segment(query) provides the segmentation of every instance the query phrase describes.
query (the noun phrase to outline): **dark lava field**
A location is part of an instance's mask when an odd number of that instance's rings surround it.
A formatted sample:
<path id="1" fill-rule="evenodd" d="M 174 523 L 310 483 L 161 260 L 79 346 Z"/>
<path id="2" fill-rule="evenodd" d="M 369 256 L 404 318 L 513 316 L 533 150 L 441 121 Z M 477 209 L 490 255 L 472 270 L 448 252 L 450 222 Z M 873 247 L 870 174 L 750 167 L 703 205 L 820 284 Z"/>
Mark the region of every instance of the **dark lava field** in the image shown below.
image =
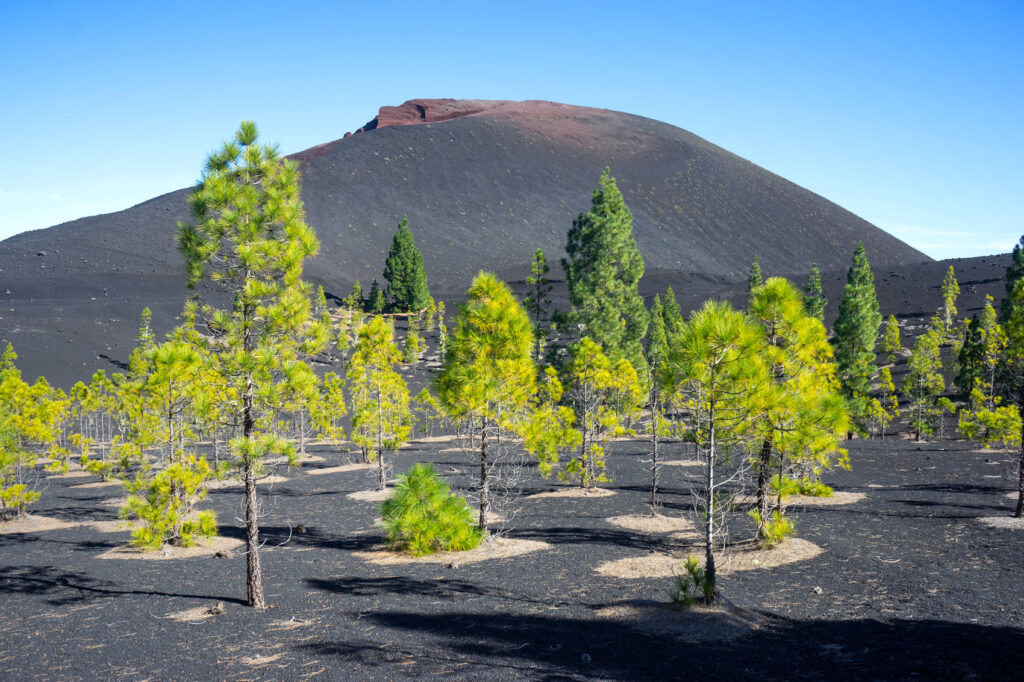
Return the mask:
<path id="1" fill-rule="evenodd" d="M 614 443 L 608 465 L 613 495 L 598 497 L 530 497 L 566 488 L 529 470 L 521 491 L 508 496 L 502 539 L 546 543 L 528 554 L 470 562 L 374 564 L 384 534 L 375 524 L 377 503 L 348 496 L 372 488 L 373 470 L 330 471 L 356 457 L 332 447 L 314 449 L 323 460 L 275 473 L 288 480 L 265 486 L 264 559 L 269 609 L 260 613 L 244 606 L 244 556 L 144 560 L 101 558 L 127 541 L 109 501 L 123 494 L 116 485 L 95 486 L 96 477 L 50 478 L 35 513 L 74 524 L 42 532 L 0 535 L 0 609 L 6 625 L 0 651 L 6 679 L 387 679 L 441 676 L 454 679 L 668 679 L 710 674 L 747 679 L 1015 679 L 1024 664 L 1024 529 L 993 528 L 979 519 L 1012 513 L 1011 455 L 953 442 L 916 443 L 900 438 L 851 442 L 852 470 L 827 473 L 823 479 L 854 501 L 830 506 L 793 505 L 799 538 L 821 548 L 816 556 L 782 566 L 725 572 L 719 586 L 743 622 L 712 613 L 686 634 L 617 612 L 621 608 L 665 613 L 672 579 L 663 568 L 696 551 L 693 537 L 665 532 L 643 532 L 612 524 L 610 518 L 647 513 L 649 444 L 635 439 Z M 431 461 L 459 490 L 473 474 L 471 459 L 448 442 L 417 441 L 394 458 L 398 474 L 417 461 Z M 674 519 L 690 511 L 684 466 L 665 466 L 662 514 Z M 238 488 L 213 491 L 203 505 L 217 510 L 225 537 L 241 539 Z M 603 564 L 631 558 L 654 560 L 662 575 L 620 578 L 598 571 Z M 730 537 L 740 546 L 750 538 L 752 526 L 738 519 Z M 669 460 L 687 460 L 689 445 L 669 447 Z M 208 614 L 220 602 L 223 614 Z"/>

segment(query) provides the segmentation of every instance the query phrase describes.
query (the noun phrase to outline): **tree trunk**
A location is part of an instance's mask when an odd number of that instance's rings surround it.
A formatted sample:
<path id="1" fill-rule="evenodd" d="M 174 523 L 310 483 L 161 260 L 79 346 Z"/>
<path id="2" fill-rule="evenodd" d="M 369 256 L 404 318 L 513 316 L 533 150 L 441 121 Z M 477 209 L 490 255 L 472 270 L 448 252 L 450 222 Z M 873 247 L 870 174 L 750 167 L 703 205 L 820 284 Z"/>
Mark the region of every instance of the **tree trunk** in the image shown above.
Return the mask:
<path id="1" fill-rule="evenodd" d="M 658 392 L 653 377 L 653 373 L 649 371 L 648 378 L 651 389 L 652 431 L 652 474 L 650 504 L 652 516 L 657 516 L 658 512 L 657 503 L 658 469 L 659 465 L 658 454 L 659 456 L 659 425 Z"/>
<path id="2" fill-rule="evenodd" d="M 247 600 L 249 606 L 259 609 L 266 608 L 262 579 L 262 574 L 259 550 L 259 515 L 255 475 L 255 463 L 251 454 L 247 454 L 244 461 L 245 493 L 246 497 L 245 508 L 247 567 Z M 255 426 L 254 388 L 252 376 L 248 374 L 245 379 L 245 391 L 243 397 L 243 439 L 248 442 L 252 439 Z M 252 333 L 249 323 L 253 314 L 252 305 L 246 304 L 243 310 L 244 322 L 243 349 L 247 355 L 252 353 Z"/>
<path id="3" fill-rule="evenodd" d="M 757 485 L 757 507 L 759 516 L 758 523 L 758 532 L 759 536 L 763 531 L 767 522 L 769 512 L 768 508 L 769 504 L 768 499 L 769 472 L 772 441 L 771 437 L 766 437 L 762 444 L 759 460 L 759 469 Z"/>
<path id="4" fill-rule="evenodd" d="M 482 422 L 481 437 L 480 464 L 480 492 L 479 525 L 481 531 L 486 537 L 487 529 L 487 516 L 490 504 L 489 497 L 488 462 L 488 454 L 487 421 L 485 417 Z"/>
<path id="5" fill-rule="evenodd" d="M 385 468 L 383 460 L 383 419 L 381 399 L 381 388 L 378 381 L 377 400 L 378 409 L 377 436 L 377 442 L 376 455 L 378 459 L 378 491 L 384 490 L 386 485 L 386 479 Z"/>
<path id="6" fill-rule="evenodd" d="M 705 593 L 705 603 L 710 604 L 714 601 L 714 588 L 716 577 L 716 569 L 713 545 L 713 522 L 715 510 L 714 506 L 715 440 L 714 421 L 715 417 L 714 402 L 710 404 L 709 417 L 710 429 L 709 436 L 708 463 L 707 461 L 705 486 L 707 498 L 707 513 L 705 521 L 705 542 L 706 548 L 705 579 L 712 587 L 711 591 Z"/>
<path id="7" fill-rule="evenodd" d="M 1020 458 L 1018 464 L 1018 498 L 1014 516 L 1020 518 L 1024 513 L 1024 420 L 1022 420 L 1021 435 L 1022 441 Z"/>

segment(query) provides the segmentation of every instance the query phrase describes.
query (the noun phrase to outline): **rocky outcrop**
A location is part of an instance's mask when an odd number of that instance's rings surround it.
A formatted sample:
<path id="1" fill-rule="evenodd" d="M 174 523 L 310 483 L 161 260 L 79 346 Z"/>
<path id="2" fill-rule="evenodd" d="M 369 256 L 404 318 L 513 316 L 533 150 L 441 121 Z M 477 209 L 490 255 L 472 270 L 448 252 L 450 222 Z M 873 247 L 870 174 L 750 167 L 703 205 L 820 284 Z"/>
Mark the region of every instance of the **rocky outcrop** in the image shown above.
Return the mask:
<path id="1" fill-rule="evenodd" d="M 503 101 L 491 100 L 422 99 L 414 99 L 397 106 L 384 106 L 380 108 L 377 116 L 355 132 L 346 134 L 345 137 L 367 131 L 389 126 L 439 122 L 479 113 L 504 103 Z"/>

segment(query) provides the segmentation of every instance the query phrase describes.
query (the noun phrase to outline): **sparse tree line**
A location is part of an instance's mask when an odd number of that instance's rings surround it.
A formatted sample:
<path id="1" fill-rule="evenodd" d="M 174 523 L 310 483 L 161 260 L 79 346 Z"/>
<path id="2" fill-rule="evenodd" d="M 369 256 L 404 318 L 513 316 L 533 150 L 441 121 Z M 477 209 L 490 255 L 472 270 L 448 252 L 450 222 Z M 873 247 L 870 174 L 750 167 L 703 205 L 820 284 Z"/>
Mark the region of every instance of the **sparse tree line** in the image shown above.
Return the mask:
<path id="1" fill-rule="evenodd" d="M 158 343 L 147 308 L 125 373 L 108 377 L 102 370 L 67 394 L 41 380 L 30 386 L 22 380 L 9 345 L 0 362 L 0 512 L 16 516 L 38 499 L 39 457 L 54 472 L 67 471 L 73 458 L 85 470 L 123 482 L 130 496 L 120 515 L 133 521 L 133 543 L 153 550 L 169 543 L 188 545 L 218 532 L 213 511 L 196 509 L 212 480 L 235 476 L 244 487 L 248 602 L 265 607 L 260 559 L 258 482 L 279 463 L 298 464 L 312 439 L 339 441 L 347 436 L 376 467 L 377 488 L 387 488 L 390 455 L 415 434 L 455 429 L 477 469 L 474 512 L 424 465 L 401 476 L 382 512 L 389 540 L 414 554 L 471 548 L 488 536 L 495 504 L 521 473 L 521 455 L 535 458 L 542 473 L 590 490 L 608 482 L 605 451 L 612 438 L 630 435 L 650 440 L 650 514 L 658 514 L 663 443 L 690 443 L 700 467 L 690 482 L 706 558 L 686 568 L 707 601 L 716 595 L 716 553 L 747 489 L 751 532 L 767 545 L 780 542 L 795 529 L 785 513 L 786 494 L 832 494 L 817 478 L 826 468 L 850 466 L 843 441 L 854 434 L 884 436 L 902 414 L 918 439 L 938 429 L 957 406 L 944 395 L 942 348 L 955 360 L 955 385 L 969 398 L 959 409 L 959 432 L 988 445 L 1021 446 L 1020 404 L 1024 399 L 1024 238 L 1015 250 L 1003 306 L 998 313 L 990 299 L 980 318 L 960 322 L 955 305 L 959 289 L 951 267 L 936 316 L 914 343 L 899 392 L 891 369 L 903 350 L 898 322 L 890 315 L 880 344 L 887 363 L 877 366 L 881 316 L 864 247 L 855 252 L 832 336 L 826 331 L 820 273 L 814 264 L 802 290 L 781 277 L 764 278 L 758 258 L 751 267 L 746 310 L 710 300 L 686 318 L 670 288 L 647 307 L 637 288 L 645 267 L 632 233 L 632 215 L 607 168 L 586 211 L 571 223 L 563 262 L 571 309 L 553 311 L 547 258 L 541 249 L 533 255 L 523 304 L 494 274 L 480 272 L 448 329 L 444 305 L 430 298 L 425 270 L 406 217 L 401 219 L 384 269 L 385 289 L 375 280 L 366 298 L 358 281 L 338 308 L 302 279 L 303 260 L 318 253 L 317 237 L 304 220 L 297 165 L 257 141 L 256 127 L 245 121 L 233 139 L 210 156 L 191 200 L 194 222 L 178 226 L 188 286 L 225 293 L 231 305 L 220 309 L 197 293 L 185 305 L 182 323 Z M 432 384 L 413 399 L 398 367 L 419 362 L 435 329 L 437 370 Z M 315 373 L 312 361 L 340 361 L 344 372 Z M 1019 517 L 1024 503 L 1024 447 L 1021 452 Z M 408 320 L 401 348 L 396 337 L 395 319 Z"/>

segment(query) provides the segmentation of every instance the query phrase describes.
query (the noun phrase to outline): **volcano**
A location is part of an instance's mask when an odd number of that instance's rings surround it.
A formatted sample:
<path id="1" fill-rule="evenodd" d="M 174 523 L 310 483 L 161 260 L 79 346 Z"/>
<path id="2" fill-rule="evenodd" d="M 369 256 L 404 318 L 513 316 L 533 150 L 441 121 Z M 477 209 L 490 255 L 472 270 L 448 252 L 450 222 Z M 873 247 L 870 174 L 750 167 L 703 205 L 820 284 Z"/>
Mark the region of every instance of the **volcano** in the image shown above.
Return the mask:
<path id="1" fill-rule="evenodd" d="M 523 278 L 534 250 L 541 248 L 556 265 L 573 218 L 589 208 L 590 196 L 604 167 L 609 167 L 635 217 L 634 233 L 652 282 L 684 277 L 722 283 L 742 279 L 756 254 L 767 274 L 805 273 L 813 260 L 826 272 L 845 270 L 856 243 L 863 240 L 873 266 L 880 269 L 931 261 L 927 256 L 833 203 L 684 130 L 651 119 L 618 112 L 540 101 L 525 102 L 433 99 L 387 107 L 358 131 L 293 155 L 300 165 L 307 220 L 321 238 L 321 252 L 307 263 L 307 276 L 337 298 L 346 295 L 355 279 L 366 288 L 379 275 L 399 219 L 407 214 L 436 297 L 458 299 L 477 270 L 490 269 L 509 281 Z M 0 243 L 0 340 L 14 342 L 26 378 L 45 374 L 59 384 L 86 377 L 96 368 L 116 369 L 130 352 L 142 307 L 152 307 L 157 331 L 171 327 L 186 295 L 182 259 L 175 244 L 176 223 L 189 220 L 188 189 L 179 189 L 125 210 L 18 235 Z"/>

